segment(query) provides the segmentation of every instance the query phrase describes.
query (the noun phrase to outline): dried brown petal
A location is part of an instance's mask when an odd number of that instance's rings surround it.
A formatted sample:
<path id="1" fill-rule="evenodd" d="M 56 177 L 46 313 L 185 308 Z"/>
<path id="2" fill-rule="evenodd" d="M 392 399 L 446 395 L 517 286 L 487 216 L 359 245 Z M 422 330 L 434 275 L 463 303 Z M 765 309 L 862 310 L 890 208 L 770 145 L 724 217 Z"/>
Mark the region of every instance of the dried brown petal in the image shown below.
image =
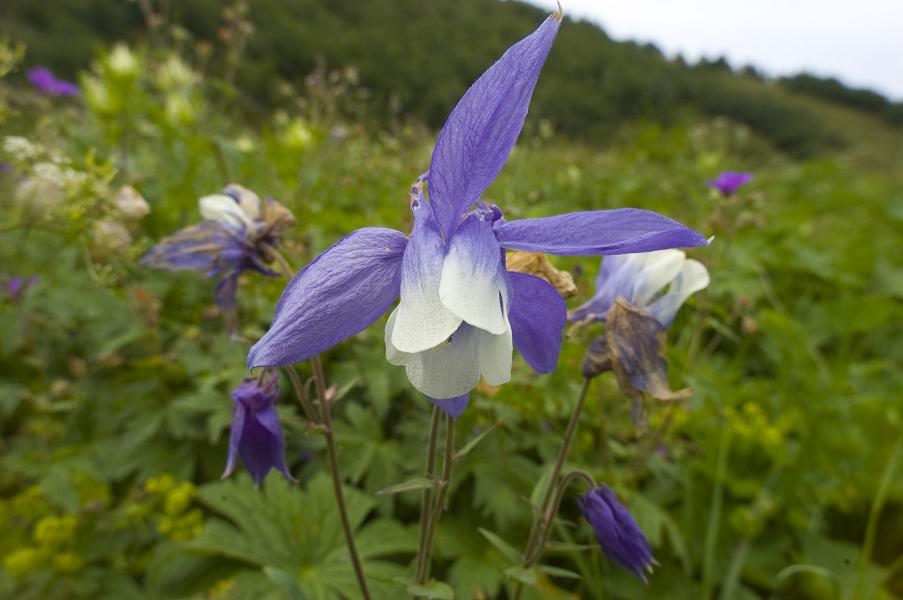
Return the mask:
<path id="1" fill-rule="evenodd" d="M 508 271 L 526 273 L 540 278 L 551 284 L 564 299 L 571 298 L 577 294 L 577 288 L 570 273 L 556 269 L 549 261 L 544 253 L 513 251 L 507 254 L 506 262 Z"/>
<path id="2" fill-rule="evenodd" d="M 608 313 L 606 336 L 613 361 L 613 368 L 620 387 L 630 397 L 630 389 L 637 393 L 645 392 L 662 401 L 672 401 L 688 397 L 692 392 L 687 388 L 676 391 L 671 390 L 668 382 L 666 354 L 667 338 L 665 330 L 656 319 L 619 298 Z"/>

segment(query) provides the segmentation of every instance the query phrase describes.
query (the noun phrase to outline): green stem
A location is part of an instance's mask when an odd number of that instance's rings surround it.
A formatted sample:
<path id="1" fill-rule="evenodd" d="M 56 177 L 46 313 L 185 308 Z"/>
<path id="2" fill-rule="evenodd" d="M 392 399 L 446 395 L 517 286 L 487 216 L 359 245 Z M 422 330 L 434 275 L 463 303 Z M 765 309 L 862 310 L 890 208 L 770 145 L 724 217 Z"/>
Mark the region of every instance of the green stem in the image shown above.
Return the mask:
<path id="1" fill-rule="evenodd" d="M 543 549 L 537 547 L 537 541 L 545 539 L 546 531 L 554 516 L 550 504 L 557 487 L 562 469 L 568 455 L 579 418 L 592 380 L 588 378 L 584 380 L 582 389 L 566 428 L 563 440 L 538 511 L 535 516 L 524 552 L 524 567 L 529 567 L 541 558 Z M 517 583 L 512 598 L 518 600 L 522 593 L 523 583 Z"/>
<path id="2" fill-rule="evenodd" d="M 290 365 L 283 368 L 290 381 L 295 393 L 297 399 L 309 422 L 314 425 L 318 423 L 317 417 L 303 384 L 293 366 Z"/>
<path id="3" fill-rule="evenodd" d="M 555 497 L 551 505 L 550 515 L 556 515 L 557 514 L 564 496 L 565 491 L 569 487 L 570 483 L 578 479 L 583 480 L 592 490 L 597 485 L 594 479 L 587 472 L 577 469 L 567 473 L 562 476 L 558 485 Z M 531 565 L 540 559 L 544 551 L 551 528 L 547 526 L 542 531 L 534 549 L 533 556 L 527 558 Z"/>
<path id="4" fill-rule="evenodd" d="M 426 577 L 427 551 L 426 538 L 430 515 L 433 487 L 424 490 L 421 501 L 420 534 L 416 567 L 416 581 L 424 584 Z M 439 422 L 440 418 L 440 409 L 434 405 L 432 414 L 428 439 L 428 448 L 425 475 L 428 479 L 432 479 L 435 473 L 435 464 Z"/>
<path id="5" fill-rule="evenodd" d="M 441 515 L 445 511 L 454 462 L 455 420 L 450 416 L 446 414 L 446 433 L 443 475 L 436 501 L 433 506 L 428 524 L 424 541 L 424 568 L 423 581 L 429 578 L 430 566 L 430 558 L 433 538 Z"/>
<path id="6" fill-rule="evenodd" d="M 327 395 L 327 389 L 324 372 L 319 355 L 315 355 L 311 360 L 316 390 L 319 399 L 320 417 L 327 443 L 327 454 L 329 462 L 337 508 L 339 512 L 346 543 L 358 583 L 364 600 L 371 599 L 363 569 L 355 543 L 342 487 L 342 481 L 337 458 L 338 452 L 331 417 L 331 403 Z M 267 245 L 266 249 L 274 259 L 288 279 L 292 279 L 293 271 L 284 257 L 273 247 Z M 289 376 L 300 402 L 306 396 L 295 372 L 295 377 Z M 301 405 L 310 410 L 310 415 L 314 416 L 313 408 L 307 401 L 307 407 L 303 401 Z M 294 373 L 293 368 L 288 369 Z"/>
<path id="7" fill-rule="evenodd" d="M 723 426 L 719 442 L 716 471 L 715 482 L 712 494 L 711 509 L 705 535 L 703 561 L 703 598 L 707 600 L 712 597 L 715 574 L 715 558 L 723 501 L 723 485 L 726 474 L 730 449 L 731 431 L 728 426 Z"/>
<path id="8" fill-rule="evenodd" d="M 329 461 L 337 507 L 340 515 L 346 543 L 355 573 L 364 600 L 371 600 L 362 566 L 356 547 L 344 497 L 337 456 L 337 450 L 331 417 L 331 403 L 327 396 L 325 380 L 319 355 L 315 355 L 311 360 L 315 377 L 315 383 L 319 399 L 321 422 L 325 429 L 325 435 L 327 443 L 327 453 Z"/>
<path id="9" fill-rule="evenodd" d="M 890 489 L 890 485 L 894 477 L 903 444 L 903 432 L 898 437 L 889 457 L 882 474 L 877 493 L 870 509 L 867 523 L 867 527 L 858 569 L 856 598 L 864 597 L 864 589 L 871 560 L 872 553 L 879 523 L 879 518 Z"/>

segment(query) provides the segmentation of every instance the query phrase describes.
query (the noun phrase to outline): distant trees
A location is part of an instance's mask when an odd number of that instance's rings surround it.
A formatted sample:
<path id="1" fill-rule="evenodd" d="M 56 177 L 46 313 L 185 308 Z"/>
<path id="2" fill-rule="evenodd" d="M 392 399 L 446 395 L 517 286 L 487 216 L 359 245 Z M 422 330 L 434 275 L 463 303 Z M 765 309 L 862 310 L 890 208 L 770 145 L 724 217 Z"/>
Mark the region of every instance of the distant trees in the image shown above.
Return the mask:
<path id="1" fill-rule="evenodd" d="M 872 90 L 848 87 L 835 78 L 830 77 L 825 78 L 806 73 L 780 79 L 781 85 L 792 91 L 823 99 L 848 106 L 877 115 L 896 125 L 903 125 L 903 102 L 894 103 Z"/>
<path id="2" fill-rule="evenodd" d="M 381 1 L 353 0 L 255 0 L 250 3 L 250 19 L 256 27 L 238 70 L 238 85 L 254 99 L 249 105 L 269 107 L 279 104 L 279 81 L 299 83 L 323 60 L 332 68 L 355 65 L 369 94 L 369 111 L 378 118 L 400 111 L 438 127 L 462 92 L 512 41 L 534 29 L 546 14 L 539 8 L 514 1 L 480 0 L 403 0 Z M 903 125 L 903 108 L 870 91 L 851 89 L 835 80 L 803 75 L 784 79 L 775 87 L 750 66 L 736 74 L 724 58 L 688 65 L 681 59 L 667 60 L 655 46 L 613 41 L 599 28 L 585 21 L 568 22 L 561 31 L 543 74 L 544 84 L 538 88 L 532 113 L 552 122 L 558 131 L 576 137 L 596 137 L 619 126 L 625 120 L 640 118 L 668 124 L 688 105 L 708 115 L 722 115 L 747 124 L 784 151 L 803 155 L 843 143 L 843 133 L 824 121 L 797 94 L 816 97 L 880 115 L 890 122 Z M 48 64 L 67 76 L 88 63 L 98 43 L 138 37 L 144 32 L 137 4 L 115 0 L 44 0 L 38 5 L 28 0 L 5 0 L 0 22 L 0 33 L 29 44 L 29 62 Z M 219 0 L 183 0 L 170 4 L 170 18 L 198 40 L 217 41 L 222 4 Z"/>

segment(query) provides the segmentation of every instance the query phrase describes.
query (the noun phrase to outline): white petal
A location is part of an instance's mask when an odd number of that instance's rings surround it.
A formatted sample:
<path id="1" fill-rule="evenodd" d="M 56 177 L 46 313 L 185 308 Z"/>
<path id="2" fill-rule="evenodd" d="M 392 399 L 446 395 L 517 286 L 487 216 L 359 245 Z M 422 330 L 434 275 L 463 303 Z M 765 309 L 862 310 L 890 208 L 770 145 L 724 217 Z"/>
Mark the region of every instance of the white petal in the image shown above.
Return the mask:
<path id="1" fill-rule="evenodd" d="M 481 372 L 479 355 L 480 331 L 463 323 L 449 341 L 441 344 L 435 348 L 414 354 L 404 356 L 407 376 L 412 385 L 427 396 L 436 399 L 445 399 L 452 398 L 465 394 L 475 387 L 479 381 Z"/>
<path id="2" fill-rule="evenodd" d="M 464 219 L 452 238 L 443 265 L 439 289 L 439 295 L 443 304 L 459 317 L 469 324 L 494 334 L 503 334 L 508 326 L 501 302 L 502 297 L 507 299 L 507 291 L 501 269 L 501 251 L 489 224 L 476 211 Z"/>
<path id="3" fill-rule="evenodd" d="M 397 306 L 390 315 L 387 321 L 384 334 L 386 359 L 391 365 L 402 365 L 407 362 L 411 354 L 398 350 L 392 342 L 393 331 L 395 327 L 396 319 L 399 309 Z"/>
<path id="4" fill-rule="evenodd" d="M 648 253 L 636 254 L 632 262 L 631 267 L 634 271 L 635 280 L 632 298 L 627 299 L 636 306 L 643 307 L 647 305 L 657 293 L 666 287 L 678 274 L 686 259 L 685 253 L 681 250 L 669 249 Z"/>
<path id="5" fill-rule="evenodd" d="M 509 382 L 511 375 L 513 350 L 512 331 L 509 325 L 504 333 L 496 335 L 483 331 L 479 331 L 479 361 L 482 376 L 489 385 L 496 386 Z"/>
<path id="6" fill-rule="evenodd" d="M 668 327 L 673 320 L 680 307 L 690 295 L 707 287 L 711 281 L 706 267 L 701 263 L 692 259 L 688 259 L 684 263 L 680 271 L 673 281 L 667 293 L 654 301 L 647 308 L 648 312 L 661 323 L 664 327 Z"/>
<path id="7" fill-rule="evenodd" d="M 253 222 L 262 218 L 261 211 L 261 201 L 259 196 L 254 192 L 238 184 L 232 184 L 228 185 L 224 190 L 225 195 L 231 196 L 238 204 L 247 217 Z"/>
<path id="8" fill-rule="evenodd" d="M 445 252 L 445 246 L 432 210 L 424 201 L 416 200 L 410 205 L 414 216 L 414 226 L 403 257 L 400 302 L 391 340 L 396 348 L 405 352 L 414 353 L 432 348 L 443 342 L 457 330 L 462 321 L 440 301 L 439 289 Z"/>
<path id="9" fill-rule="evenodd" d="M 218 221 L 230 225 L 244 226 L 250 228 L 254 228 L 254 223 L 245 213 L 238 204 L 232 197 L 222 194 L 216 194 L 203 197 L 199 199 L 199 209 L 201 214 L 205 219 Z"/>

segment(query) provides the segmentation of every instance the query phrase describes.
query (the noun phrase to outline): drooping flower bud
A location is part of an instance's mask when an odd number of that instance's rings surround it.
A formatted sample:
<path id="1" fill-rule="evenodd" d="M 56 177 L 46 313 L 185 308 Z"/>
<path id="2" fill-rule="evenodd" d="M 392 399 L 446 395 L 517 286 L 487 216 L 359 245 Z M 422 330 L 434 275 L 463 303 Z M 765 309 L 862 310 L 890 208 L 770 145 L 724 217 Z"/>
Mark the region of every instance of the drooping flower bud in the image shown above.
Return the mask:
<path id="1" fill-rule="evenodd" d="M 607 556 L 627 569 L 645 582 L 655 563 L 649 543 L 644 534 L 628 510 L 620 503 L 612 490 L 604 484 L 592 489 L 579 499 L 580 511 L 593 528 L 598 542 Z"/>
<path id="2" fill-rule="evenodd" d="M 289 481 L 293 480 L 286 464 L 283 434 L 276 410 L 276 403 L 278 396 L 278 378 L 276 373 L 270 373 L 260 382 L 255 378 L 246 378 L 232 394 L 234 409 L 227 464 L 222 478 L 228 477 L 234 471 L 236 460 L 239 456 L 256 484 L 260 485 L 270 469 L 274 468 L 282 473 Z"/>

